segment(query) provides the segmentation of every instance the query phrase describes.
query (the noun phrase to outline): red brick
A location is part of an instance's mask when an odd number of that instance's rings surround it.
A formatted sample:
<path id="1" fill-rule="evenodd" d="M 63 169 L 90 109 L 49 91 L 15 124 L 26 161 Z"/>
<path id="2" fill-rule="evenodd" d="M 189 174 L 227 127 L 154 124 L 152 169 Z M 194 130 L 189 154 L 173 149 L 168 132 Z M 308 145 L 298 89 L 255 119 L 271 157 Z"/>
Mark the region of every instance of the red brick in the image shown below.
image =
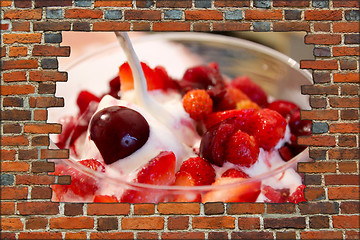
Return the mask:
<path id="1" fill-rule="evenodd" d="M 309 0 L 294 0 L 290 1 L 286 0 L 273 0 L 273 6 L 276 7 L 305 7 L 309 6 Z"/>
<path id="2" fill-rule="evenodd" d="M 216 7 L 249 7 L 250 5 L 250 1 L 248 0 L 235 1 L 231 0 L 215 0 L 214 5 Z"/>
<path id="3" fill-rule="evenodd" d="M 189 225 L 189 217 L 187 216 L 173 216 L 168 218 L 168 224 L 167 226 L 169 230 L 184 230 L 188 229 Z"/>
<path id="4" fill-rule="evenodd" d="M 130 0 L 124 0 L 120 1 L 116 0 L 114 1 L 108 0 L 96 0 L 95 3 L 95 7 L 132 7 L 132 1 Z"/>
<path id="5" fill-rule="evenodd" d="M 338 64 L 336 60 L 301 60 L 300 63 L 300 67 L 303 69 L 310 69 L 327 70 L 337 70 L 338 68 Z"/>
<path id="6" fill-rule="evenodd" d="M 286 214 L 295 213 L 296 209 L 294 204 L 286 203 L 278 203 L 274 204 L 268 204 L 267 207 L 267 213 L 270 214 Z"/>
<path id="7" fill-rule="evenodd" d="M 339 215 L 337 216 L 333 216 L 333 224 L 334 228 L 338 228 L 351 229 L 351 228 L 358 229 L 359 227 L 359 216 L 349 216 Z"/>
<path id="8" fill-rule="evenodd" d="M 155 10 L 125 10 L 124 15 L 125 19 L 130 20 L 151 20 L 153 21 L 157 20 L 161 20 L 161 11 Z"/>
<path id="9" fill-rule="evenodd" d="M 329 228 L 329 217 L 325 216 L 313 216 L 309 218 L 309 225 L 311 229 L 318 229 Z"/>
<path id="10" fill-rule="evenodd" d="M 63 98 L 49 97 L 30 97 L 29 100 L 29 104 L 31 108 L 35 108 L 36 107 L 40 108 L 49 107 L 63 107 L 64 105 L 64 100 Z"/>
<path id="11" fill-rule="evenodd" d="M 345 239 L 359 239 L 360 237 L 359 238 L 360 234 L 359 231 L 355 231 L 349 230 L 350 231 L 345 231 Z"/>
<path id="12" fill-rule="evenodd" d="M 160 214 L 193 214 L 193 215 L 201 213 L 200 212 L 200 207 L 199 203 L 159 203 L 157 207 Z"/>
<path id="13" fill-rule="evenodd" d="M 29 169 L 29 163 L 23 162 L 17 162 L 19 161 L 11 162 L 3 162 L 5 161 L 1 162 L 2 171 L 5 172 L 27 172 Z"/>
<path id="14" fill-rule="evenodd" d="M 8 34 L 4 34 L 3 37 L 3 42 L 8 44 L 17 43 L 40 43 L 41 41 L 41 33 L 35 33 L 21 34 L 17 34 L 12 33 Z"/>
<path id="15" fill-rule="evenodd" d="M 250 27 L 251 27 L 250 23 L 229 22 L 220 23 L 213 22 L 213 30 L 216 31 L 250 31 Z"/>
<path id="16" fill-rule="evenodd" d="M 87 237 L 87 233 L 85 232 L 66 232 L 65 235 L 65 239 L 86 239 Z"/>
<path id="17" fill-rule="evenodd" d="M 149 31 L 151 30 L 151 26 L 149 22 L 134 22 L 132 23 L 133 25 L 132 29 L 135 31 Z"/>
<path id="18" fill-rule="evenodd" d="M 2 186 L 1 189 L 1 200 L 22 200 L 27 199 L 28 192 L 28 188 L 26 187 L 10 187 Z M 19 209 L 18 207 L 17 209 Z"/>
<path id="19" fill-rule="evenodd" d="M 200 239 L 205 239 L 205 237 L 204 233 L 200 232 L 163 232 L 161 236 L 161 239 L 175 239 L 173 240 L 182 239 L 187 239 L 191 240 Z"/>
<path id="20" fill-rule="evenodd" d="M 16 217 L 8 218 L 3 218 L 2 216 L 1 221 L 1 225 L 2 231 L 10 231 L 23 230 L 23 224 L 20 218 L 14 218 Z"/>
<path id="21" fill-rule="evenodd" d="M 196 31 L 203 31 L 205 32 L 210 31 L 210 23 L 206 22 L 197 22 L 193 24 L 193 30 Z"/>
<path id="22" fill-rule="evenodd" d="M 188 22 L 154 22 L 153 25 L 152 30 L 155 31 L 189 31 L 190 29 L 190 23 Z"/>
<path id="23" fill-rule="evenodd" d="M 10 47 L 9 52 L 9 57 L 13 57 L 26 56 L 27 54 L 27 47 Z"/>
<path id="24" fill-rule="evenodd" d="M 18 159 L 21 160 L 37 159 L 38 157 L 38 151 L 39 153 L 38 149 L 21 149 L 19 150 L 18 151 Z"/>
<path id="25" fill-rule="evenodd" d="M 130 218 L 125 217 L 121 219 L 121 226 L 123 230 L 159 230 L 164 228 L 164 218 L 160 217 L 128 217 Z"/>
<path id="26" fill-rule="evenodd" d="M 213 10 L 186 10 L 185 13 L 185 19 L 188 20 L 222 20 L 223 18 L 223 14 L 221 11 Z"/>
<path id="27" fill-rule="evenodd" d="M 296 232 L 289 231 L 286 231 L 282 232 L 276 232 L 276 239 L 296 239 Z"/>
<path id="28" fill-rule="evenodd" d="M 205 203 L 204 207 L 204 211 L 206 215 L 210 215 L 223 214 L 225 210 L 224 204 L 219 202 L 207 202 L 209 203 Z"/>
<path id="29" fill-rule="evenodd" d="M 335 8 L 342 7 L 355 7 L 359 8 L 360 6 L 360 5 L 359 1 L 355 0 L 348 0 L 346 1 L 334 1 L 333 3 L 333 7 L 337 7 Z"/>
<path id="30" fill-rule="evenodd" d="M 25 228 L 28 229 L 33 229 L 31 230 L 38 229 L 46 229 L 48 223 L 48 219 L 43 217 L 31 217 L 26 219 L 26 223 Z"/>
<path id="31" fill-rule="evenodd" d="M 31 145 L 34 146 L 48 146 L 49 144 L 49 136 L 47 135 L 45 136 L 33 136 L 31 140 Z"/>
<path id="32" fill-rule="evenodd" d="M 4 110 L 2 113 L 2 120 L 15 121 L 20 121 L 31 120 L 31 112 L 28 110 L 20 110 L 15 109 L 11 110 Z"/>
<path id="33" fill-rule="evenodd" d="M 29 32 L 30 30 L 30 22 L 12 22 L 12 31 L 22 31 Z"/>
<path id="34" fill-rule="evenodd" d="M 334 82 L 337 83 L 358 83 L 359 81 L 359 74 L 357 73 L 334 73 L 333 78 Z"/>
<path id="35" fill-rule="evenodd" d="M 0 55 L 2 58 L 6 56 L 6 50 L 7 48 L 6 47 L 2 47 L 0 50 L 0 52 L 1 50 Z"/>
<path id="36" fill-rule="evenodd" d="M 31 199 L 43 199 L 47 200 L 51 198 L 52 194 L 52 189 L 49 187 L 45 187 L 33 186 L 31 192 Z"/>
<path id="37" fill-rule="evenodd" d="M 327 197 L 325 197 L 325 192 L 323 188 L 321 187 L 306 187 L 304 191 L 305 199 L 308 201 L 314 201 L 323 200 Z"/>
<path id="38" fill-rule="evenodd" d="M 325 185 L 359 185 L 359 175 L 351 175 L 348 174 L 344 175 L 325 175 Z"/>
<path id="39" fill-rule="evenodd" d="M 359 56 L 359 47 L 333 47 L 333 56 Z"/>
<path id="40" fill-rule="evenodd" d="M 94 23 L 93 24 L 93 31 L 126 31 L 130 30 L 130 23 L 128 22 L 96 22 Z"/>
<path id="41" fill-rule="evenodd" d="M 339 97 L 330 97 L 329 99 L 329 103 L 331 107 L 338 108 L 358 108 L 359 106 L 359 97 Z"/>
<path id="42" fill-rule="evenodd" d="M 49 81 L 58 82 L 63 82 L 67 81 L 67 76 L 68 78 L 67 72 L 46 71 L 30 71 L 29 76 L 30 81 L 42 82 Z"/>
<path id="43" fill-rule="evenodd" d="M 35 161 L 37 162 L 32 162 L 31 171 L 32 173 L 36 173 L 53 172 L 55 169 L 54 162 L 40 161 Z"/>
<path id="44" fill-rule="evenodd" d="M 62 239 L 62 235 L 61 232 L 20 232 L 19 235 L 19 239 L 27 239 L 25 240 L 32 239 L 37 239 L 35 240 L 42 239 Z"/>
<path id="45" fill-rule="evenodd" d="M 341 213 L 344 214 L 354 214 L 359 213 L 360 208 L 360 204 L 359 201 L 346 201 L 341 203 Z"/>
<path id="46" fill-rule="evenodd" d="M 27 133 L 36 133 L 40 134 L 57 133 L 61 133 L 61 124 L 40 123 L 34 124 L 32 124 L 28 123 L 30 124 L 25 124 L 24 128 L 24 132 Z"/>
<path id="47" fill-rule="evenodd" d="M 19 95 L 30 94 L 35 92 L 35 87 L 31 85 L 5 85 L 7 86 L 2 86 L 1 90 L 1 94 L 4 95 Z"/>
<path id="48" fill-rule="evenodd" d="M 326 110 L 320 109 L 318 110 L 306 110 L 308 111 L 303 110 L 301 113 L 301 119 L 306 120 L 338 120 L 338 111 L 336 110 Z"/>
<path id="49" fill-rule="evenodd" d="M 243 231 L 239 232 L 232 232 L 231 235 L 231 239 L 274 239 L 273 234 L 272 232 L 258 231 Z"/>
<path id="50" fill-rule="evenodd" d="M 16 180 L 16 184 L 19 185 L 45 185 L 54 184 L 55 182 L 55 176 L 43 175 L 17 175 Z"/>
<path id="51" fill-rule="evenodd" d="M 15 136 L 2 136 L 1 139 L 1 145 L 4 146 L 16 146 L 20 145 L 25 146 L 29 144 L 28 138 L 24 136 L 17 136 L 13 135 Z"/>
<path id="52" fill-rule="evenodd" d="M 312 34 L 310 35 L 306 35 L 305 38 L 305 43 L 308 44 L 318 44 L 331 45 L 340 44 L 341 42 L 341 35 L 339 34 Z"/>
<path id="53" fill-rule="evenodd" d="M 333 20 L 333 21 L 337 20 L 341 20 L 342 18 L 342 11 L 340 10 L 306 10 L 305 13 L 305 20 L 316 21 Z"/>
<path id="54" fill-rule="evenodd" d="M 18 8 L 31 8 L 32 6 L 32 1 L 30 0 L 14 0 L 15 7 Z"/>
<path id="55" fill-rule="evenodd" d="M 359 187 L 348 187 L 342 186 L 344 187 L 329 187 L 328 190 L 328 196 L 330 200 L 358 200 L 359 198 Z"/>
<path id="56" fill-rule="evenodd" d="M 299 172 L 316 173 L 331 173 L 329 172 L 335 173 L 336 171 L 336 163 L 334 162 L 316 162 L 304 163 L 300 162 L 299 164 L 298 162 L 298 170 Z"/>
<path id="57" fill-rule="evenodd" d="M 260 229 L 260 222 L 259 218 L 255 217 L 239 217 L 238 220 L 238 226 L 240 230 L 243 230 Z"/>
<path id="58" fill-rule="evenodd" d="M 94 226 L 94 219 L 91 217 L 60 217 L 56 218 L 51 218 L 49 223 L 51 229 L 92 229 Z"/>
<path id="59" fill-rule="evenodd" d="M 71 26 L 71 23 L 62 21 L 63 22 L 51 21 L 48 21 L 44 22 L 34 22 L 33 25 L 33 30 L 36 31 L 63 31 L 70 30 Z"/>
<path id="60" fill-rule="evenodd" d="M 316 23 L 313 23 L 315 33 L 316 32 L 330 32 L 330 23 L 322 22 L 315 22 Z"/>
<path id="61" fill-rule="evenodd" d="M 229 204 L 227 207 L 227 214 L 235 215 L 242 214 L 260 214 L 265 213 L 265 205 L 262 203 L 229 203 Z"/>
<path id="62" fill-rule="evenodd" d="M 38 67 L 38 63 L 37 59 L 28 59 L 26 60 L 17 60 L 3 61 L 2 64 L 2 70 L 17 69 L 29 69 L 36 68 Z"/>
<path id="63" fill-rule="evenodd" d="M 301 239 L 325 239 L 323 240 L 332 239 L 343 239 L 342 232 L 340 231 L 302 231 L 304 232 L 300 232 Z"/>
<path id="64" fill-rule="evenodd" d="M 32 52 L 33 56 L 51 56 L 68 57 L 70 54 L 70 47 L 66 46 L 65 47 L 47 46 L 39 45 L 35 45 Z"/>
<path id="65" fill-rule="evenodd" d="M 81 9 L 66 9 L 65 12 L 65 18 L 75 18 L 88 19 L 86 18 L 95 19 L 102 18 L 103 16 L 103 12 L 100 10 Z"/>
<path id="66" fill-rule="evenodd" d="M 359 23 L 357 22 L 334 22 L 333 25 L 333 32 L 349 33 L 354 32 L 354 33 L 359 32 Z"/>
<path id="67" fill-rule="evenodd" d="M 179 0 L 175 1 L 171 0 L 157 0 L 156 3 L 156 7 L 176 8 L 191 8 L 192 4 L 192 0 Z"/>
<path id="68" fill-rule="evenodd" d="M 3 161 L 6 160 L 15 160 L 15 157 L 16 151 L 12 149 L 11 150 L 1 149 L 1 158 Z"/>
<path id="69" fill-rule="evenodd" d="M 305 95 L 336 95 L 338 94 L 339 86 L 335 85 L 305 85 L 301 86 L 301 93 Z"/>
<path id="70" fill-rule="evenodd" d="M 11 26 L 7 23 L 3 23 L 5 24 L 1 24 L 1 30 L 5 31 L 10 30 L 9 27 Z"/>
<path id="71" fill-rule="evenodd" d="M 54 215 L 59 213 L 59 203 L 45 202 L 37 202 L 33 201 L 35 202 L 20 202 L 17 204 L 17 208 L 20 214 L 23 215 Z"/>
<path id="72" fill-rule="evenodd" d="M 0 6 L 3 7 L 10 7 L 12 3 L 12 0 L 3 0 L 1 1 L 0 2 Z"/>
<path id="73" fill-rule="evenodd" d="M 310 29 L 310 24 L 306 22 L 274 22 L 273 25 L 273 31 L 277 31 L 281 32 L 286 31 L 284 32 L 291 31 L 309 31 Z"/>
<path id="74" fill-rule="evenodd" d="M 245 10 L 245 19 L 248 20 L 281 20 L 283 17 L 282 11 L 280 10 Z"/>
<path id="75" fill-rule="evenodd" d="M 87 214 L 90 215 L 125 215 L 129 214 L 130 210 L 130 205 L 125 203 L 113 204 L 109 204 L 93 203 L 95 204 L 90 204 L 88 205 Z"/>
<path id="76" fill-rule="evenodd" d="M 134 239 L 134 233 L 132 232 L 92 232 L 90 236 L 91 239 L 126 239 L 126 240 L 130 239 Z"/>
<path id="77" fill-rule="evenodd" d="M 41 149 L 41 159 L 61 159 L 68 158 L 69 154 L 67 149 Z"/>
<path id="78" fill-rule="evenodd" d="M 356 173 L 357 171 L 357 163 L 355 162 L 351 162 L 345 161 L 347 162 L 340 162 L 338 163 L 339 171 L 343 173 Z"/>
<path id="79" fill-rule="evenodd" d="M 193 217 L 192 221 L 193 221 L 192 227 L 195 229 L 234 229 L 235 227 L 235 219 L 234 217 L 226 216 L 217 216 L 215 217 Z"/>
<path id="80" fill-rule="evenodd" d="M 1 205 L 1 214 L 4 215 L 14 215 L 15 213 L 15 202 L 6 202 L 2 201 L 0 207 Z"/>
<path id="81" fill-rule="evenodd" d="M 359 91 L 359 85 L 353 84 L 345 84 L 341 86 L 341 95 L 358 95 Z"/>
<path id="82" fill-rule="evenodd" d="M 134 214 L 139 215 L 150 215 L 155 213 L 155 205 L 153 204 L 135 204 L 134 207 Z"/>
<path id="83" fill-rule="evenodd" d="M 34 110 L 33 115 L 34 120 L 37 121 L 46 121 L 47 119 L 47 110 Z"/>
<path id="84" fill-rule="evenodd" d="M 336 145 L 335 138 L 334 136 L 329 136 L 325 135 L 319 136 L 315 135 L 313 136 L 299 136 L 298 139 L 298 144 L 302 145 L 311 146 L 334 146 Z"/>
<path id="85" fill-rule="evenodd" d="M 359 157 L 359 153 L 358 149 L 329 149 L 329 159 L 358 159 Z"/>
<path id="86" fill-rule="evenodd" d="M 152 232 L 138 232 L 137 234 L 137 238 L 140 239 L 144 239 L 142 240 L 149 239 L 158 239 L 158 233 Z"/>
<path id="87" fill-rule="evenodd" d="M 42 17 L 42 9 L 33 9 L 21 10 L 15 9 L 17 10 L 9 10 L 5 11 L 4 15 L 4 19 L 22 19 L 31 20 L 29 19 L 36 20 L 40 20 Z"/>
<path id="88" fill-rule="evenodd" d="M 332 123 L 329 129 L 330 133 L 359 133 L 359 127 L 358 123 Z"/>

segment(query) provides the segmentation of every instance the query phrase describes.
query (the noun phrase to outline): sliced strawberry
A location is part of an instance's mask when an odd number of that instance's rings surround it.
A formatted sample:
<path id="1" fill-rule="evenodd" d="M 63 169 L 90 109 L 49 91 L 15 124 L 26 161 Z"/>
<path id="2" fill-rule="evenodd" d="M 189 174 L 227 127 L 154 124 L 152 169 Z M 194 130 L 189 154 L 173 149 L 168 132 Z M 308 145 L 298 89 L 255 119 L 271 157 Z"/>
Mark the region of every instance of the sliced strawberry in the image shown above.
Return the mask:
<path id="1" fill-rule="evenodd" d="M 272 203 L 283 203 L 288 201 L 289 195 L 289 190 L 288 188 L 284 189 L 275 189 L 270 186 L 266 185 L 263 186 L 262 193 L 263 193 L 265 197 L 267 197 L 269 202 Z"/>
<path id="2" fill-rule="evenodd" d="M 175 174 L 176 158 L 173 152 L 166 152 L 164 151 L 154 158 L 144 167 L 140 170 L 134 182 L 143 183 L 157 185 L 170 185 L 174 183 L 175 179 Z M 163 191 L 139 189 L 140 190 L 126 190 L 121 199 L 121 202 L 140 203 L 150 202 L 155 203 L 159 202 L 163 195 Z"/>
<path id="3" fill-rule="evenodd" d="M 245 125 L 245 122 L 249 119 L 251 115 L 252 115 L 257 111 L 254 109 L 239 109 L 237 110 L 230 110 L 212 113 L 206 116 L 205 120 L 204 118 L 204 123 L 207 129 L 209 129 L 213 126 L 229 118 L 237 117 L 239 121 L 242 121 Z"/>
<path id="4" fill-rule="evenodd" d="M 119 201 L 115 196 L 105 195 L 95 195 L 93 202 L 99 202 L 103 203 L 105 202 L 110 203 L 119 202 Z"/>
<path id="5" fill-rule="evenodd" d="M 210 191 L 203 196 L 202 201 L 203 203 L 210 202 L 255 202 L 257 198 L 260 193 L 261 182 L 256 182 L 244 183 L 240 182 L 244 179 L 238 178 L 223 177 L 218 179 L 211 185 L 222 185 L 239 183 L 233 187 L 224 187 L 223 189 Z"/>
<path id="6" fill-rule="evenodd" d="M 242 100 L 238 102 L 237 101 L 236 108 L 237 109 L 252 109 L 259 110 L 261 109 L 258 104 L 257 104 L 254 102 L 250 100 Z"/>
<path id="7" fill-rule="evenodd" d="M 301 185 L 299 186 L 298 186 L 296 190 L 291 194 L 289 198 L 289 202 L 297 204 L 297 203 L 301 202 L 305 202 L 307 201 L 304 196 L 304 190 L 306 186 L 305 185 Z"/>
<path id="8" fill-rule="evenodd" d="M 278 112 L 268 109 L 261 109 L 251 116 L 246 126 L 245 131 L 251 135 L 253 135 L 257 141 L 260 147 L 266 150 L 269 150 L 275 147 L 280 139 L 284 137 L 285 132 L 287 123 L 285 119 Z"/>
<path id="9" fill-rule="evenodd" d="M 245 76 L 235 78 L 231 83 L 231 86 L 237 88 L 247 95 L 251 100 L 255 102 L 261 107 L 267 107 L 268 104 L 267 95 L 262 88 L 250 79 L 249 77 Z"/>
<path id="10" fill-rule="evenodd" d="M 77 104 L 79 108 L 80 112 L 80 114 L 83 114 L 85 112 L 89 105 L 92 101 L 96 102 L 100 102 L 100 98 L 96 96 L 88 91 L 81 91 L 78 96 L 77 100 Z"/>
<path id="11" fill-rule="evenodd" d="M 228 140 L 225 150 L 225 160 L 232 163 L 240 166 L 249 167 L 253 165 L 257 161 L 259 154 L 260 150 L 257 142 L 253 136 L 250 136 L 246 133 L 238 129 Z"/>
<path id="12" fill-rule="evenodd" d="M 200 193 L 192 191 L 187 191 L 177 194 L 175 194 L 173 201 L 176 202 L 201 202 L 201 197 Z M 196 184 L 195 180 L 190 173 L 189 173 L 185 171 L 179 171 L 176 175 L 176 179 L 174 185 L 177 186 L 195 186 Z"/>
<path id="13" fill-rule="evenodd" d="M 105 166 L 100 162 L 96 160 L 92 159 L 85 159 L 87 160 L 83 160 L 79 161 L 79 163 L 95 171 L 104 172 L 105 172 Z"/>
<path id="14" fill-rule="evenodd" d="M 289 120 L 290 117 L 293 112 L 298 111 L 301 109 L 295 104 L 291 102 L 283 100 L 276 100 L 269 104 L 268 108 L 278 112 L 279 113 L 286 119 Z"/>
<path id="15" fill-rule="evenodd" d="M 221 177 L 240 178 L 249 178 L 249 176 L 244 172 L 238 169 L 232 168 L 230 169 L 229 169 L 222 174 Z"/>
<path id="16" fill-rule="evenodd" d="M 284 161 L 288 161 L 294 157 L 294 155 L 289 147 L 285 145 L 286 146 L 283 146 L 278 150 L 281 157 Z"/>
<path id="17" fill-rule="evenodd" d="M 184 95 L 183 100 L 183 104 L 184 110 L 191 115 L 189 116 L 195 120 L 200 120 L 202 119 L 207 115 L 211 113 L 213 108 L 213 102 L 209 95 L 205 90 L 197 89 L 195 90 L 191 90 Z"/>
<path id="18" fill-rule="evenodd" d="M 216 177 L 215 171 L 211 164 L 204 159 L 200 157 L 193 157 L 183 162 L 180 168 L 179 172 L 186 172 L 190 173 L 195 182 L 195 185 L 209 185 L 215 181 L 215 175 Z"/>
<path id="19" fill-rule="evenodd" d="M 237 105 L 237 103 L 243 100 L 249 100 L 249 99 L 246 94 L 243 93 L 243 92 L 236 88 L 232 87 L 228 87 L 227 89 L 226 87 L 226 92 L 221 101 L 214 105 L 214 110 L 217 111 L 223 111 L 228 110 L 235 109 Z"/>

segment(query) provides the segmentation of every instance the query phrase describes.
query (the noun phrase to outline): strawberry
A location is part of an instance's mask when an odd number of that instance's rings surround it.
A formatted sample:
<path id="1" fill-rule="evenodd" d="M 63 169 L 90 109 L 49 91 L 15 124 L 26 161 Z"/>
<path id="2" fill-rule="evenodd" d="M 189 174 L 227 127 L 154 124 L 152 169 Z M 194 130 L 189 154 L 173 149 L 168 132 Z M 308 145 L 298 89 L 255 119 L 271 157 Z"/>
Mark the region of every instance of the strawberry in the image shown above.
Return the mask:
<path id="1" fill-rule="evenodd" d="M 221 177 L 240 178 L 249 178 L 249 176 L 244 172 L 238 169 L 232 168 L 230 169 L 229 169 L 222 174 Z"/>
<path id="2" fill-rule="evenodd" d="M 156 185 L 170 185 L 174 183 L 175 179 L 175 174 L 176 158 L 173 152 L 168 152 L 164 151 L 159 153 L 156 157 L 151 160 L 138 172 L 135 182 Z M 121 202 L 139 203 L 144 202 L 150 202 L 155 203 L 159 201 L 163 196 L 163 192 L 154 190 L 143 190 L 145 189 L 134 190 L 128 189 L 130 190 L 125 191 L 121 199 Z"/>
<path id="3" fill-rule="evenodd" d="M 238 102 L 237 101 L 236 108 L 237 109 L 251 109 L 260 110 L 261 108 L 254 102 L 250 100 L 242 100 Z"/>
<path id="4" fill-rule="evenodd" d="M 84 91 L 84 90 L 80 92 L 77 99 L 77 104 L 79 108 L 80 112 L 80 114 L 83 114 L 85 112 L 89 105 L 92 101 L 96 102 L 100 102 L 100 98 L 99 98 L 93 94 L 88 91 Z"/>
<path id="5" fill-rule="evenodd" d="M 261 182 L 257 182 L 241 183 L 245 179 L 239 178 L 222 177 L 217 179 L 212 185 L 216 186 L 219 185 L 235 184 L 238 183 L 237 185 L 229 187 L 224 186 L 224 188 L 219 190 L 214 190 L 207 193 L 203 196 L 202 201 L 203 203 L 210 202 L 255 202 L 257 198 L 260 193 Z"/>
<path id="6" fill-rule="evenodd" d="M 240 166 L 249 167 L 253 165 L 257 161 L 260 149 L 255 138 L 240 130 L 238 130 L 229 138 L 226 146 L 225 155 L 225 160 L 232 163 Z"/>
<path id="7" fill-rule="evenodd" d="M 237 88 L 247 95 L 250 99 L 256 103 L 261 107 L 267 107 L 268 104 L 267 95 L 261 87 L 252 81 L 249 77 L 245 76 L 235 78 L 230 85 L 233 87 Z"/>
<path id="8" fill-rule="evenodd" d="M 295 104 L 291 102 L 283 100 L 277 100 L 269 104 L 268 108 L 278 112 L 279 113 L 286 119 L 289 120 L 289 119 L 293 112 L 298 111 L 301 109 Z"/>
<path id="9" fill-rule="evenodd" d="M 254 109 L 240 109 L 238 110 L 230 110 L 218 112 L 214 112 L 206 116 L 205 120 L 204 118 L 204 123 L 207 129 L 209 129 L 213 126 L 229 118 L 237 117 L 239 121 L 243 122 L 243 125 L 249 119 L 251 115 L 252 115 L 257 111 Z"/>
<path id="10" fill-rule="evenodd" d="M 195 180 L 192 175 L 188 172 L 184 171 L 178 171 L 176 175 L 176 179 L 174 185 L 177 186 L 195 186 L 196 184 Z M 199 202 L 201 201 L 201 197 L 200 193 L 188 191 L 177 194 L 176 196 L 175 196 L 173 201 L 176 202 Z"/>
<path id="11" fill-rule="evenodd" d="M 298 186 L 296 190 L 291 194 L 289 198 L 289 202 L 297 204 L 297 203 L 302 202 L 306 202 L 306 200 L 304 196 L 304 193 L 305 185 L 302 185 Z"/>
<path id="12" fill-rule="evenodd" d="M 115 196 L 105 195 L 95 195 L 94 198 L 93 202 L 100 202 L 104 203 L 105 202 L 110 203 L 119 202 L 119 201 Z"/>
<path id="13" fill-rule="evenodd" d="M 184 95 L 183 100 L 183 106 L 186 112 L 189 113 L 190 117 L 194 119 L 195 120 L 200 120 L 204 118 L 204 117 L 212 112 L 213 104 L 212 100 L 209 95 L 205 90 L 191 90 Z"/>
<path id="14" fill-rule="evenodd" d="M 96 179 L 85 174 L 73 168 L 68 166 L 61 165 L 56 168 L 55 175 L 71 175 L 71 185 L 56 185 L 54 186 L 60 186 L 53 189 L 57 196 L 60 196 L 71 190 L 75 195 L 81 196 L 79 197 L 84 197 L 92 195 L 97 191 L 98 187 Z M 96 171 L 104 172 L 104 166 L 98 161 L 94 159 L 89 159 L 85 160 L 79 161 L 79 163 Z"/>
<path id="15" fill-rule="evenodd" d="M 223 111 L 228 110 L 235 109 L 237 105 L 237 103 L 243 100 L 247 100 L 249 99 L 246 94 L 243 93 L 243 92 L 236 88 L 232 87 L 228 87 L 227 89 L 226 87 L 226 92 L 221 101 L 214 105 L 214 109 L 217 111 Z"/>
<path id="16" fill-rule="evenodd" d="M 288 161 L 294 157 L 294 155 L 289 147 L 285 145 L 286 146 L 283 146 L 278 150 L 281 157 L 284 161 Z"/>
<path id="17" fill-rule="evenodd" d="M 180 168 L 179 172 L 186 172 L 190 173 L 195 182 L 195 185 L 209 185 L 213 182 L 215 181 L 215 175 L 216 177 L 215 171 L 211 164 L 204 159 L 200 157 L 192 157 L 194 158 L 190 158 L 183 162 Z"/>
<path id="18" fill-rule="evenodd" d="M 270 186 L 266 185 L 263 186 L 262 193 L 263 193 L 265 197 L 267 197 L 269 202 L 272 203 L 284 203 L 288 201 L 289 195 L 289 190 L 288 188 L 284 189 L 275 189 Z"/>
<path id="19" fill-rule="evenodd" d="M 275 147 L 279 140 L 284 137 L 285 132 L 287 123 L 285 119 L 277 112 L 269 109 L 261 109 L 251 116 L 248 123 L 245 127 L 245 132 L 255 137 L 260 147 L 266 150 L 269 150 Z"/>

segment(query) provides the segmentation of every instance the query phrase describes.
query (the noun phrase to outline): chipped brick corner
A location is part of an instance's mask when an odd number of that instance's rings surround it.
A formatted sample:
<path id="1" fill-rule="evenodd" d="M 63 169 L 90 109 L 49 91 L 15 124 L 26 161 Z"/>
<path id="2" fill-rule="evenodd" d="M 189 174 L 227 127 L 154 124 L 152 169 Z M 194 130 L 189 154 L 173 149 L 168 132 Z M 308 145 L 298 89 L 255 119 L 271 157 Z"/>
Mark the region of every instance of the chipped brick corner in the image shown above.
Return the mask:
<path id="1" fill-rule="evenodd" d="M 156 1 L 150 0 L 1 0 L 1 67 L 2 122 L 1 129 L 1 221 L 2 227 L 1 238 L 16 239 L 42 238 L 49 239 L 106 239 L 251 239 L 358 239 L 359 229 L 359 11 L 359 1 L 317 0 L 282 1 L 278 0 L 160 0 Z M 114 30 L 125 31 L 287 31 L 307 31 L 304 42 L 314 46 L 314 60 L 301 60 L 301 68 L 312 70 L 314 85 L 302 86 L 302 93 L 310 96 L 311 110 L 302 111 L 302 119 L 312 120 L 312 135 L 300 138 L 299 143 L 309 145 L 312 162 L 299 164 L 297 169 L 305 174 L 306 193 L 307 203 L 292 204 L 236 203 L 170 203 L 129 205 L 123 203 L 113 204 L 51 203 L 51 184 L 66 183 L 68 179 L 47 175 L 54 170 L 54 165 L 46 159 L 66 158 L 69 152 L 62 150 L 48 150 L 49 134 L 61 132 L 61 125 L 47 122 L 47 108 L 64 106 L 64 99 L 55 97 L 56 82 L 67 81 L 67 73 L 58 71 L 57 57 L 68 57 L 71 50 L 67 47 L 60 47 L 62 31 L 110 31 Z"/>

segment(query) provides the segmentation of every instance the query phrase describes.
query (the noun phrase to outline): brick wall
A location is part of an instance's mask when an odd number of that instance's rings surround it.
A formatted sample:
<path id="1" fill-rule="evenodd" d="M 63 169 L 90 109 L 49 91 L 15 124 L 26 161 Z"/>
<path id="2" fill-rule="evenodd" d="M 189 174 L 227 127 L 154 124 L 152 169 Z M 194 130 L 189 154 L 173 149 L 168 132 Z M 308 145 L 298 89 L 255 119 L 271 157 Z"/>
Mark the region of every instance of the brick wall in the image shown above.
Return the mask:
<path id="1" fill-rule="evenodd" d="M 359 108 L 359 1 L 315 0 L 282 1 L 278 0 L 176 0 L 125 0 L 121 1 L 89 0 L 1 0 L 1 55 L 2 59 L 1 86 L 2 123 L 1 130 L 1 215 L 1 238 L 34 239 L 52 238 L 131 239 L 180 239 L 276 239 L 358 239 L 359 230 Z M 67 182 L 68 178 L 48 175 L 55 167 L 45 159 L 67 157 L 68 152 L 64 150 L 48 150 L 49 134 L 61 132 L 61 125 L 47 122 L 47 107 L 63 107 L 64 99 L 54 97 L 56 82 L 67 81 L 67 73 L 57 71 L 57 57 L 69 56 L 70 48 L 60 46 L 62 31 L 114 31 L 112 30 L 195 31 L 306 31 L 305 43 L 313 45 L 315 60 L 301 60 L 301 68 L 313 70 L 314 85 L 301 88 L 302 93 L 310 96 L 311 111 L 302 111 L 302 118 L 312 120 L 313 135 L 300 138 L 299 142 L 310 146 L 310 154 L 314 162 L 299 164 L 298 169 L 305 174 L 307 204 L 286 204 L 210 203 L 206 204 L 190 203 L 185 204 L 163 203 L 157 205 L 149 204 L 105 204 L 55 203 L 50 201 L 51 193 L 50 184 Z"/>

